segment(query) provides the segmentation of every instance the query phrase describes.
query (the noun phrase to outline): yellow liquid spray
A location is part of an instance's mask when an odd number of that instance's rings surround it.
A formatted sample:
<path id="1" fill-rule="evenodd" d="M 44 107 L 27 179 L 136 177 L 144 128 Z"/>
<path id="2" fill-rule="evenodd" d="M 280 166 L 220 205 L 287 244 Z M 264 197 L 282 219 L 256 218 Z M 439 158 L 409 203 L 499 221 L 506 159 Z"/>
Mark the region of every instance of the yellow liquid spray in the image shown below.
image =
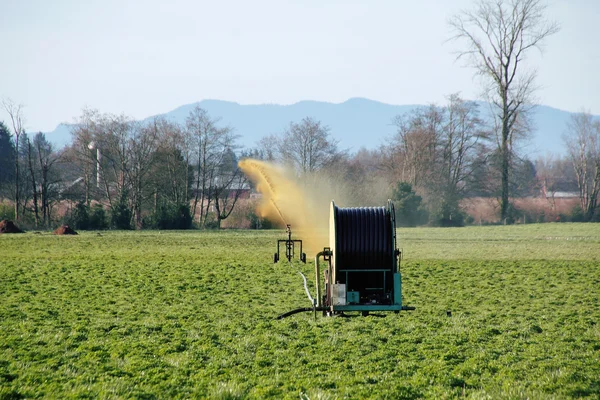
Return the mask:
<path id="1" fill-rule="evenodd" d="M 263 197 L 258 207 L 257 212 L 260 216 L 282 224 L 290 224 L 294 238 L 303 240 L 304 250 L 310 258 L 329 244 L 328 228 L 329 224 L 329 203 L 332 199 L 322 187 L 315 182 L 308 183 L 309 179 L 303 183 L 297 182 L 293 175 L 280 166 L 268 162 L 251 159 L 246 159 L 239 162 L 240 167 L 248 177 L 252 180 Z"/>

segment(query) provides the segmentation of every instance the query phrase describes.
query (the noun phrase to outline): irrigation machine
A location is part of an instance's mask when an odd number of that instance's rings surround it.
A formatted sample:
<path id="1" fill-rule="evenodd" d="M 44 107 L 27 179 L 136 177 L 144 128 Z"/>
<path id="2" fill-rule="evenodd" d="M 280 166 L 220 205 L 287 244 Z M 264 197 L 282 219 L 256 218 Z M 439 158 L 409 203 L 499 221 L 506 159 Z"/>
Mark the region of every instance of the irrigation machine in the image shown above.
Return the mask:
<path id="1" fill-rule="evenodd" d="M 300 312 L 309 311 L 322 311 L 324 316 L 344 315 L 345 312 L 361 312 L 363 316 L 373 312 L 384 312 L 391 311 L 398 313 L 402 310 L 412 310 L 416 308 L 402 304 L 402 280 L 399 265 L 402 256 L 397 246 L 394 204 L 388 200 L 387 207 L 340 208 L 331 201 L 329 228 L 329 246 L 315 255 L 315 298 L 312 297 L 303 274 L 305 289 L 312 306 L 308 308 L 299 308 L 280 315 L 278 320 Z M 278 252 L 273 256 L 276 263 L 279 259 L 280 244 L 285 244 L 287 260 L 291 262 L 294 255 L 296 244 L 299 244 L 301 261 L 306 262 L 306 256 L 302 251 L 302 241 L 291 239 L 291 227 L 287 225 L 288 239 L 278 240 Z M 323 288 L 320 281 L 324 282 Z"/>

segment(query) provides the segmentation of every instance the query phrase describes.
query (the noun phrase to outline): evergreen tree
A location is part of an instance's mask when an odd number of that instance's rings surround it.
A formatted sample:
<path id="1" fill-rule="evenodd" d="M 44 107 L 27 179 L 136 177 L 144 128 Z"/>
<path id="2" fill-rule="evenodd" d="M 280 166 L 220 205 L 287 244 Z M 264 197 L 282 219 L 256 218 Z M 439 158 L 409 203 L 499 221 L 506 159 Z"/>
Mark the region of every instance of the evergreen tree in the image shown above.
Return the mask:
<path id="1" fill-rule="evenodd" d="M 6 197 L 10 197 L 11 184 L 14 178 L 14 165 L 15 149 L 13 141 L 12 142 L 10 132 L 4 123 L 0 120 L 0 198 Z"/>
<path id="2" fill-rule="evenodd" d="M 395 204 L 396 218 L 396 222 L 398 226 L 414 226 L 426 223 L 427 219 L 427 213 L 422 206 L 422 198 L 414 192 L 410 183 L 404 182 L 398 182 L 397 186 L 393 189 L 392 200 Z"/>

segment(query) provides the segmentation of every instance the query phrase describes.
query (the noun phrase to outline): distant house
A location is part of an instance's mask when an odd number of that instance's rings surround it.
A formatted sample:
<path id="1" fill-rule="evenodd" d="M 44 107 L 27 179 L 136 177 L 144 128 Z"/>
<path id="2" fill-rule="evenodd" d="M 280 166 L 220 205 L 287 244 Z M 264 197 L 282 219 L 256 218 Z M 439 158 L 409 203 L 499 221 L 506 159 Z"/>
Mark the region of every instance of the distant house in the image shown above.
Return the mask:
<path id="1" fill-rule="evenodd" d="M 559 198 L 579 198 L 579 192 L 566 192 L 558 191 L 556 192 L 547 194 L 547 199 L 548 197 Z"/>
<path id="2" fill-rule="evenodd" d="M 545 181 L 542 186 L 542 195 L 547 199 L 565 199 L 580 198 L 579 190 L 576 182 L 570 181 L 557 181 L 551 182 Z"/>
<path id="3" fill-rule="evenodd" d="M 233 199 L 236 195 L 236 193 L 239 193 L 238 198 L 241 199 L 249 199 L 251 196 L 251 188 L 248 182 L 236 182 L 231 184 L 228 188 L 228 197 Z"/>

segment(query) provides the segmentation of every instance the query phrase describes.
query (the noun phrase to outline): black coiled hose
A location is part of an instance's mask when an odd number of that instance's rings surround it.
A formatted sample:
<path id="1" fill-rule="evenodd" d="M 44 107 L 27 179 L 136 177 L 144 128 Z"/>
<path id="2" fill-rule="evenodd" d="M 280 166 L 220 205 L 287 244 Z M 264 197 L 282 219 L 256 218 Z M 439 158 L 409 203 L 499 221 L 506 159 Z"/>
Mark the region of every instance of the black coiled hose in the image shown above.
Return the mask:
<path id="1" fill-rule="evenodd" d="M 334 205 L 335 219 L 335 250 L 336 266 L 345 270 L 360 269 L 392 269 L 394 264 L 394 247 L 393 224 L 389 209 L 385 207 L 353 208 L 340 208 Z"/>

